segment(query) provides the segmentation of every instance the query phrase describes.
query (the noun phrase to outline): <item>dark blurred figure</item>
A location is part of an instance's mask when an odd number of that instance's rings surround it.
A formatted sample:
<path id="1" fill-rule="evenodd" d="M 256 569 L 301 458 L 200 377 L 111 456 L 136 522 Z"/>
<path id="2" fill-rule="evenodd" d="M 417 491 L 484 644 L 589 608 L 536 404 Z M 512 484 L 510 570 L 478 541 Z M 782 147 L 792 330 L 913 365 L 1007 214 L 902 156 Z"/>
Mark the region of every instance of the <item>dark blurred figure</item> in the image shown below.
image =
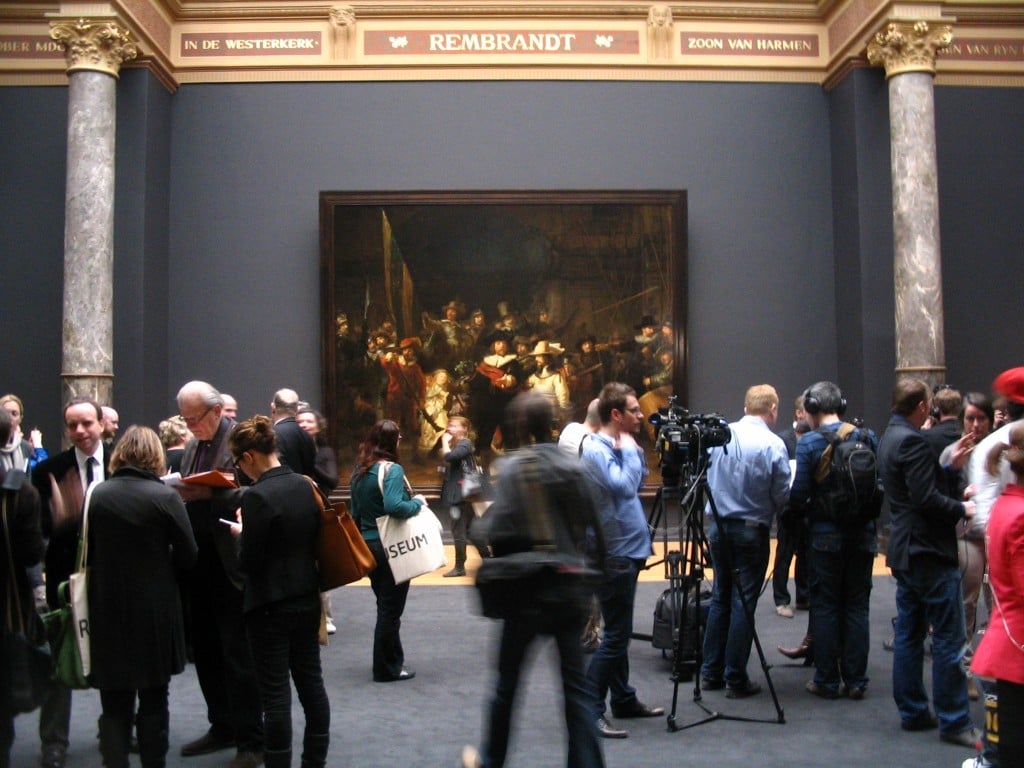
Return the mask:
<path id="1" fill-rule="evenodd" d="M 0 544 L 0 614 L 6 618 L 13 607 L 8 605 L 11 589 L 11 576 L 13 571 L 14 585 L 25 623 L 30 622 L 34 613 L 34 601 L 26 569 L 40 562 L 44 549 L 40 526 L 40 506 L 38 493 L 26 480 L 22 470 L 0 468 L 0 487 L 3 497 L 3 537 L 9 537 L 11 552 L 9 557 L 6 540 Z M 14 715 L 8 707 L 9 681 L 2 678 L 5 665 L 0 665 L 0 768 L 10 768 L 10 751 L 14 738 Z M 0 445 L 6 445 L 13 431 L 13 422 L 8 411 L 0 407 Z M 4 620 L 0 625 L 0 657 L 7 659 L 7 624 Z"/>
<path id="2" fill-rule="evenodd" d="M 595 561 L 588 564 L 603 569 L 604 545 L 588 480 L 580 464 L 551 442 L 553 416 L 549 401 L 540 395 L 518 395 L 509 405 L 502 430 L 507 448 L 520 446 L 502 462 L 495 502 L 487 513 L 489 541 L 494 555 L 500 557 L 541 547 L 554 551 L 583 568 L 588 565 L 583 554 L 589 528 L 595 535 Z M 604 765 L 593 713 L 593 693 L 587 684 L 579 638 L 588 615 L 590 595 L 568 590 L 563 603 L 538 599 L 534 593 L 522 599 L 522 606 L 504 620 L 499 649 L 497 685 L 487 715 L 482 753 L 470 745 L 462 750 L 462 768 L 498 768 L 506 762 L 513 708 L 522 662 L 533 639 L 540 634 L 553 636 L 559 651 L 568 739 L 568 767 L 592 768 Z"/>

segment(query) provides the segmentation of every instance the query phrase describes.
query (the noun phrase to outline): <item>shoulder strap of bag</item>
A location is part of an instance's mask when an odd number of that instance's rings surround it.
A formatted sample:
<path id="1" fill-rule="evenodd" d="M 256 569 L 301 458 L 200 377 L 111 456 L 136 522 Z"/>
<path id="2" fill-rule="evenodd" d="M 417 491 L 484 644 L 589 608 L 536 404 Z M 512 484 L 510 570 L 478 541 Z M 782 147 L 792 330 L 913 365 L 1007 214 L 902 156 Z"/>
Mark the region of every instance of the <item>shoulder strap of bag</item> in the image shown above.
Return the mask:
<path id="1" fill-rule="evenodd" d="M 380 461 L 378 464 L 378 471 L 377 475 L 378 485 L 382 498 L 384 494 L 384 480 L 393 462 L 385 461 Z"/>
<path id="2" fill-rule="evenodd" d="M 87 549 L 88 551 L 88 514 L 94 489 L 98 483 L 94 482 L 87 490 L 83 506 L 82 517 L 81 542 L 76 565 L 76 571 L 81 571 L 88 560 Z"/>
<path id="3" fill-rule="evenodd" d="M 24 634 L 25 630 L 24 623 L 24 618 L 21 608 L 20 597 L 18 593 L 14 564 L 13 550 L 8 522 L 8 512 L 9 500 L 13 495 L 14 491 L 7 491 L 2 494 L 2 518 L 9 567 L 9 574 L 8 591 L 10 598 L 7 602 L 6 624 L 9 635 L 15 632 Z"/>
<path id="4" fill-rule="evenodd" d="M 312 489 L 313 493 L 319 512 L 325 512 L 326 504 L 323 492 L 312 478 L 307 475 L 302 475 L 309 483 Z"/>
<path id="5" fill-rule="evenodd" d="M 828 444 L 819 461 L 815 470 L 814 479 L 819 484 L 827 478 L 831 469 L 831 461 L 835 445 L 847 439 L 856 429 L 852 424 L 845 422 L 836 431 L 830 430 L 823 427 L 815 431 L 823 436 Z"/>

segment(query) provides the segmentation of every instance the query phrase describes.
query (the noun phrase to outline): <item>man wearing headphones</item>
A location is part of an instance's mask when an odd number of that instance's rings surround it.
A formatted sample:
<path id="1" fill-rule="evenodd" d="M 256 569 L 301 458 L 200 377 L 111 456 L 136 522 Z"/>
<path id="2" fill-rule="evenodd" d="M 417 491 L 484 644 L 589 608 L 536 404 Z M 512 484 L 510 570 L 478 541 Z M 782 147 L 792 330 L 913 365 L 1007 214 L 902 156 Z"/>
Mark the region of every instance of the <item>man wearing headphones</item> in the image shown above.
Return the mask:
<path id="1" fill-rule="evenodd" d="M 808 636 L 802 645 L 809 649 L 813 638 L 814 677 L 805 685 L 809 692 L 827 699 L 834 699 L 845 694 L 856 700 L 863 699 L 868 682 L 866 674 L 869 645 L 869 610 L 873 562 L 877 549 L 875 519 L 850 521 L 842 518 L 826 501 L 837 482 L 829 467 L 836 439 L 860 441 L 877 452 L 877 438 L 871 430 L 857 427 L 840 420 L 848 405 L 838 386 L 830 381 L 819 381 L 804 392 L 804 411 L 811 429 L 797 444 L 796 468 L 790 499 L 794 512 L 806 514 L 809 522 L 810 615 Z"/>

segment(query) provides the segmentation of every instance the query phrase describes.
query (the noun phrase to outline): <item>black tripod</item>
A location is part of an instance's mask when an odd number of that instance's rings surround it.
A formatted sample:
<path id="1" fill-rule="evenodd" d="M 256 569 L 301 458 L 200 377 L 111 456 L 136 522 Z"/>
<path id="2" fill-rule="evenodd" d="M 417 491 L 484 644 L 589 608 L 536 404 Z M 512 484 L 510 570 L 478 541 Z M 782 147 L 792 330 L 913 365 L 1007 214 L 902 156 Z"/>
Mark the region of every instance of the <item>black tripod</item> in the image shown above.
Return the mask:
<path id="1" fill-rule="evenodd" d="M 669 732 L 680 731 L 719 719 L 739 721 L 784 724 L 785 717 L 772 681 L 768 664 L 754 624 L 754 609 L 741 585 L 739 568 L 733 570 L 735 586 L 738 590 L 744 614 L 752 630 L 753 640 L 776 712 L 776 719 L 764 719 L 727 715 L 706 706 L 702 701 L 700 672 L 703 660 L 703 638 L 706 621 L 701 606 L 701 585 L 707 565 L 711 562 L 709 542 L 704 532 L 704 506 L 710 509 L 713 521 L 719 521 L 716 505 L 707 482 L 707 473 L 710 463 L 707 452 L 698 455 L 698 466 L 691 475 L 692 481 L 680 502 L 684 520 L 680 538 L 681 551 L 666 554 L 668 576 L 674 600 L 678 588 L 678 605 L 673 606 L 680 625 L 674 639 L 672 676 L 673 685 L 672 706 L 667 718 Z M 676 719 L 679 685 L 692 679 L 694 683 L 693 701 L 707 716 L 681 726 Z M 735 563 L 731 543 L 724 528 L 718 524 L 718 531 L 725 558 L 729 563 Z M 690 612 L 691 592 L 694 611 Z"/>

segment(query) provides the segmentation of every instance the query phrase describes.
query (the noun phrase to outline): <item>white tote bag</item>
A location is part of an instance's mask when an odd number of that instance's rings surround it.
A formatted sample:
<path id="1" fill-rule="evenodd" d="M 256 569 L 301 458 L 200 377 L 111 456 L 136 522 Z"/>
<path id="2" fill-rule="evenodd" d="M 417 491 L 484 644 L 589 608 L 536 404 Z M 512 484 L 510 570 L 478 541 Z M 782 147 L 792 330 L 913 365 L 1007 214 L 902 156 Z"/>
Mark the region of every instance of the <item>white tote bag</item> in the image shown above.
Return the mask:
<path id="1" fill-rule="evenodd" d="M 442 538 L 442 526 L 434 513 L 424 503 L 416 516 L 404 519 L 396 518 L 386 514 L 376 518 L 381 541 L 396 584 L 404 582 L 447 565 Z M 380 462 L 378 469 L 378 484 L 383 498 L 384 481 L 392 462 Z"/>
<path id="2" fill-rule="evenodd" d="M 89 624 L 89 610 L 87 586 L 88 562 L 88 513 L 93 491 L 98 483 L 94 483 L 88 487 L 83 507 L 81 541 L 79 549 L 76 571 L 70 575 L 68 580 L 69 598 L 74 622 L 83 675 L 87 677 L 91 672 L 91 662 Z"/>

